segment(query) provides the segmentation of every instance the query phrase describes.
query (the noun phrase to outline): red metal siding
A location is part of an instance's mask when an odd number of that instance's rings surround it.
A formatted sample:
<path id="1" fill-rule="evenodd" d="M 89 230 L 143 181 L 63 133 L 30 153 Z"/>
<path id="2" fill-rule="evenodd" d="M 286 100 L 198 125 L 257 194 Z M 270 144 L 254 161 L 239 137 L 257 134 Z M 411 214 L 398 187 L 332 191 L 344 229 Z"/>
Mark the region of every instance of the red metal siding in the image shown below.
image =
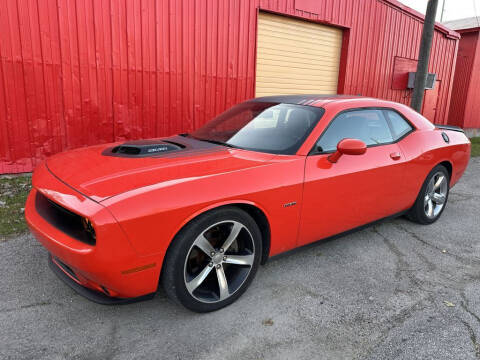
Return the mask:
<path id="1" fill-rule="evenodd" d="M 331 24 L 344 28 L 346 36 L 340 75 L 340 92 L 385 98 L 409 104 L 410 91 L 392 89 L 394 57 L 415 59 L 418 51 L 422 22 L 418 14 L 407 12 L 396 0 L 246 0 L 212 0 L 206 1 L 184 0 L 0 0 L 0 173 L 31 171 L 39 160 L 62 150 L 103 142 L 144 137 L 155 137 L 190 131 L 230 106 L 254 95 L 256 27 L 257 13 L 259 9 Z M 457 43 L 455 34 L 437 26 L 429 71 L 437 73 L 442 84 L 436 121 L 446 124 Z"/>
<path id="2" fill-rule="evenodd" d="M 478 95 L 480 92 L 480 57 L 479 34 L 478 30 L 471 32 L 462 32 L 460 41 L 456 66 L 451 105 L 449 116 L 449 123 L 466 128 L 480 128 L 480 103 Z"/>
<path id="3" fill-rule="evenodd" d="M 393 73 L 392 82 L 392 90 L 405 90 L 408 86 L 409 72 L 416 72 L 418 61 L 413 59 L 408 59 L 400 57 L 395 57 Z"/>
<path id="4" fill-rule="evenodd" d="M 479 98 L 480 90 L 480 49 L 479 38 L 477 38 L 477 41 L 475 53 L 475 59 L 473 65 L 471 76 L 470 85 L 468 92 L 463 128 L 480 128 L 480 96 Z"/>

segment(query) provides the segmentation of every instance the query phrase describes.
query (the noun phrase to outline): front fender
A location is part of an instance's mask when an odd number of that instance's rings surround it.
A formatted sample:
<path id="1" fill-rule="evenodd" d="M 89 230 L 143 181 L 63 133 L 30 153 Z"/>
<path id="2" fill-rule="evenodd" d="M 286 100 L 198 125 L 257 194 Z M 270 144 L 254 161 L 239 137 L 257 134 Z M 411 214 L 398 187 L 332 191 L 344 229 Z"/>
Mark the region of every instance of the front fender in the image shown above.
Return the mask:
<path id="1" fill-rule="evenodd" d="M 147 255 L 165 253 L 171 241 L 182 227 L 194 218 L 208 210 L 228 204 L 241 203 L 253 205 L 262 210 L 268 218 L 271 229 L 271 255 L 291 249 L 296 246 L 301 204 L 305 157 L 291 156 L 273 162 L 266 166 L 256 167 L 237 171 L 192 178 L 179 179 L 168 183 L 161 183 L 127 192 L 106 200 L 102 204 L 108 207 L 128 236 L 134 247 L 140 254 Z M 286 207 L 283 205 L 294 202 L 298 205 Z"/>

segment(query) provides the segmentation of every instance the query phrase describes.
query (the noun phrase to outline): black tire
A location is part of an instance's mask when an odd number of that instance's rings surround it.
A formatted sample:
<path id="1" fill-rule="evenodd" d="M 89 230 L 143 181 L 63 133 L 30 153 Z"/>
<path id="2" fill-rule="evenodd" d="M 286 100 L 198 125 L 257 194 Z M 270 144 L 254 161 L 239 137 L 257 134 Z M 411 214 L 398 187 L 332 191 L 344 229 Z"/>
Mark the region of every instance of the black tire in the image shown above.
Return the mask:
<path id="1" fill-rule="evenodd" d="M 431 170 L 423 184 L 415 202 L 411 209 L 410 209 L 406 215 L 406 217 L 412 221 L 417 223 L 426 225 L 431 224 L 438 220 L 443 212 L 446 206 L 448 200 L 449 190 L 450 177 L 448 172 L 446 168 L 442 165 L 438 165 Z M 432 180 L 432 178 L 438 176 L 438 174 L 442 174 L 445 177 L 446 185 L 445 187 L 446 191 L 444 198 L 443 206 L 439 208 L 437 213 L 434 212 L 432 216 L 427 216 L 428 210 L 428 206 L 426 200 L 427 196 L 431 193 L 429 190 L 429 185 Z M 438 204 L 432 203 L 436 206 Z"/>
<path id="2" fill-rule="evenodd" d="M 161 282 L 165 291 L 170 299 L 195 312 L 208 312 L 220 309 L 236 301 L 246 290 L 252 281 L 260 263 L 262 251 L 262 242 L 261 233 L 256 223 L 249 214 L 238 208 L 231 206 L 226 206 L 204 213 L 187 224 L 175 237 L 167 252 L 162 269 Z M 218 258 L 221 249 L 215 245 L 215 238 L 208 240 L 216 252 L 216 256 L 204 255 L 208 253 L 195 245 L 202 234 L 207 234 L 206 238 L 215 231 L 218 239 L 223 235 L 227 234 L 229 225 L 233 234 L 234 226 L 239 226 L 239 232 L 229 249 L 223 253 L 222 259 Z M 187 280 L 189 265 L 194 252 L 197 256 L 192 258 L 197 262 L 199 257 L 203 257 L 211 269 L 195 291 L 187 289 Z M 231 253 L 232 248 L 240 249 L 244 243 L 246 253 L 252 265 L 229 264 L 225 259 L 230 256 L 229 261 L 236 256 L 244 256 L 240 254 Z M 228 297 L 222 300 L 220 287 L 221 282 L 217 270 L 222 272 L 227 280 Z M 206 287 L 205 293 L 213 299 L 203 299 L 193 294 L 197 291 L 205 291 L 200 287 Z M 210 294 L 208 285 L 215 286 L 217 280 L 218 294 L 213 289 Z M 202 264 L 195 267 L 204 271 L 208 268 Z M 232 276 L 232 282 L 228 282 L 228 274 Z M 195 279 L 202 271 L 189 279 Z M 226 244 L 222 239 L 217 242 Z M 222 261 L 218 265 L 215 261 Z M 234 278 L 235 274 L 239 279 Z M 213 298 L 218 295 L 218 299 Z M 253 243 L 253 252 L 251 248 Z"/>

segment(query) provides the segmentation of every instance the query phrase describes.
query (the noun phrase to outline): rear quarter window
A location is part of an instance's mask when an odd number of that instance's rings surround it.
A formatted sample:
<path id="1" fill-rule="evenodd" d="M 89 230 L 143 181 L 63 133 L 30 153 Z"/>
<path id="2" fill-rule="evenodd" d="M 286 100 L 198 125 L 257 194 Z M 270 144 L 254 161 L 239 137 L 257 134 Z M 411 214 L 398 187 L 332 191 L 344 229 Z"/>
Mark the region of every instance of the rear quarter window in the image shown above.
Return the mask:
<path id="1" fill-rule="evenodd" d="M 392 133 L 394 140 L 398 140 L 413 130 L 413 128 L 408 122 L 405 118 L 395 111 L 389 110 L 385 110 L 386 115 L 391 123 Z"/>

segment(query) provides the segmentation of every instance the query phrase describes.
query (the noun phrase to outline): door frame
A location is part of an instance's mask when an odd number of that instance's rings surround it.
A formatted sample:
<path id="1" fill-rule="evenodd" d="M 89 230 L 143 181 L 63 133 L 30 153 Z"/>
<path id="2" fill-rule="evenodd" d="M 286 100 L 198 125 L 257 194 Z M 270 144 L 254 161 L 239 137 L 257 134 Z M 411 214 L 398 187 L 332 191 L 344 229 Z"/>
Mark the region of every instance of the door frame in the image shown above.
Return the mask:
<path id="1" fill-rule="evenodd" d="M 435 82 L 434 89 L 430 89 L 430 90 L 426 89 L 424 92 L 424 100 L 422 106 L 422 115 L 427 118 L 430 122 L 435 123 L 436 123 L 439 98 L 442 82 L 442 80 L 438 79 Z M 432 94 L 432 90 L 435 94 L 436 92 L 436 97 L 433 111 L 435 112 L 434 118 L 432 119 L 429 118 L 425 116 L 425 106 L 427 102 L 425 101 L 428 95 Z"/>

